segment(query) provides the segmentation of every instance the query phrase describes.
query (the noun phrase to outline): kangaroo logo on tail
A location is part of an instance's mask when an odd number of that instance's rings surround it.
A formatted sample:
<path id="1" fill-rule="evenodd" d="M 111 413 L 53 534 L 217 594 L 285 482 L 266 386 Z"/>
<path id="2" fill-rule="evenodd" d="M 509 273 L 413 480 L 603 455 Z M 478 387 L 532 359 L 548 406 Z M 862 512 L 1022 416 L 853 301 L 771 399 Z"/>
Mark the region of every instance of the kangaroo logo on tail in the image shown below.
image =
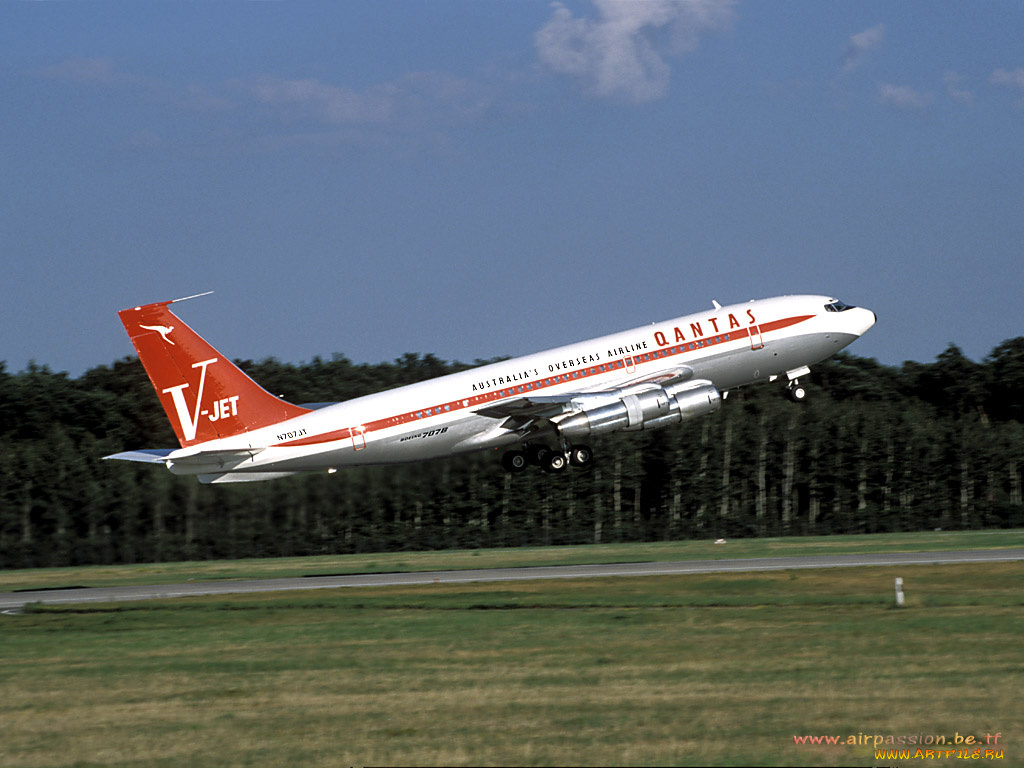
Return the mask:
<path id="1" fill-rule="evenodd" d="M 169 333 L 174 330 L 173 326 L 170 327 L 166 326 L 156 325 L 152 326 L 140 325 L 139 327 L 143 329 L 155 331 L 159 333 L 165 342 L 174 345 L 174 342 L 169 337 Z"/>

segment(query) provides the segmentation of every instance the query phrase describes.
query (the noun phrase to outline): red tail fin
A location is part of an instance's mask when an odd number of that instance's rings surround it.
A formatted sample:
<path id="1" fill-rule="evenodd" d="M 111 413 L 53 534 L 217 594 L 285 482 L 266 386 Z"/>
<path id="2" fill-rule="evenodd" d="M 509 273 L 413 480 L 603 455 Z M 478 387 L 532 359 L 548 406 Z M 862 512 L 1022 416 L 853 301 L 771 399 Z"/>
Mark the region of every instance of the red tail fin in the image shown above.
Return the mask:
<path id="1" fill-rule="evenodd" d="M 239 434 L 301 415 L 309 411 L 281 400 L 263 389 L 171 312 L 169 306 L 173 300 L 119 311 L 119 316 L 157 393 L 182 447 Z"/>

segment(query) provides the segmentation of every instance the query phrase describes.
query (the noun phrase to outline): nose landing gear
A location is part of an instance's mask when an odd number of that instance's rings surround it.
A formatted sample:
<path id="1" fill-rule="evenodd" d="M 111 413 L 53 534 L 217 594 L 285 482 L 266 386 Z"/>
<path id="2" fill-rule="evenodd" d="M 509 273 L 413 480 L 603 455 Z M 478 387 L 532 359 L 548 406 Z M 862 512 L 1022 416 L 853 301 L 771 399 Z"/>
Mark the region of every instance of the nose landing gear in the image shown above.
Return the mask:
<path id="1" fill-rule="evenodd" d="M 810 370 L 808 366 L 800 366 L 802 367 L 787 371 L 786 374 L 789 381 L 787 389 L 787 396 L 792 402 L 799 403 L 805 402 L 808 397 L 808 392 L 806 388 L 800 384 L 800 377 L 806 376 L 810 374 Z"/>

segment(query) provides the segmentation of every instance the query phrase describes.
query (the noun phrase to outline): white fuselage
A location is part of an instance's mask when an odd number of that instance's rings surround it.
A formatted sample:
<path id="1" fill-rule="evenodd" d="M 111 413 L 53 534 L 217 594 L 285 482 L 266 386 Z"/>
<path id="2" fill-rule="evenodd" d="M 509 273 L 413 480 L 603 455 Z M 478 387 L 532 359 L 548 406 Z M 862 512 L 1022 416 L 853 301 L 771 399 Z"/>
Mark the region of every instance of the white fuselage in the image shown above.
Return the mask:
<path id="1" fill-rule="evenodd" d="M 204 451 L 252 449 L 252 454 L 240 462 L 200 464 L 174 459 L 191 453 L 187 448 L 168 456 L 168 466 L 177 473 L 214 475 L 239 472 L 267 474 L 333 469 L 351 465 L 401 463 L 520 443 L 524 437 L 500 416 L 482 415 L 479 411 L 523 398 L 620 391 L 624 387 L 685 371 L 688 378 L 710 381 L 720 392 L 786 374 L 803 375 L 806 367 L 827 358 L 851 343 L 875 323 L 874 313 L 864 308 L 825 309 L 834 300 L 824 296 L 787 296 L 722 307 L 477 368 L 323 407 L 279 424 L 203 445 Z"/>

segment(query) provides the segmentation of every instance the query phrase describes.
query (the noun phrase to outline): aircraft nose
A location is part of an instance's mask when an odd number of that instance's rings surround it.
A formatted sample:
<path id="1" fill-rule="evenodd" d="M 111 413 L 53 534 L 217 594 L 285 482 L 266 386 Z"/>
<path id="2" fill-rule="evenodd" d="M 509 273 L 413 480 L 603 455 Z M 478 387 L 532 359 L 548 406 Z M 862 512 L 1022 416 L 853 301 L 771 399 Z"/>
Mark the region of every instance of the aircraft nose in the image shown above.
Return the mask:
<path id="1" fill-rule="evenodd" d="M 864 308 L 860 308 L 862 311 L 861 317 L 859 318 L 861 327 L 858 331 L 858 335 L 861 335 L 871 328 L 877 321 L 877 315 L 871 310 Z"/>
<path id="2" fill-rule="evenodd" d="M 866 308 L 846 305 L 844 309 L 831 315 L 833 326 L 836 330 L 855 338 L 861 336 L 873 327 L 877 321 L 877 315 L 871 310 Z"/>

